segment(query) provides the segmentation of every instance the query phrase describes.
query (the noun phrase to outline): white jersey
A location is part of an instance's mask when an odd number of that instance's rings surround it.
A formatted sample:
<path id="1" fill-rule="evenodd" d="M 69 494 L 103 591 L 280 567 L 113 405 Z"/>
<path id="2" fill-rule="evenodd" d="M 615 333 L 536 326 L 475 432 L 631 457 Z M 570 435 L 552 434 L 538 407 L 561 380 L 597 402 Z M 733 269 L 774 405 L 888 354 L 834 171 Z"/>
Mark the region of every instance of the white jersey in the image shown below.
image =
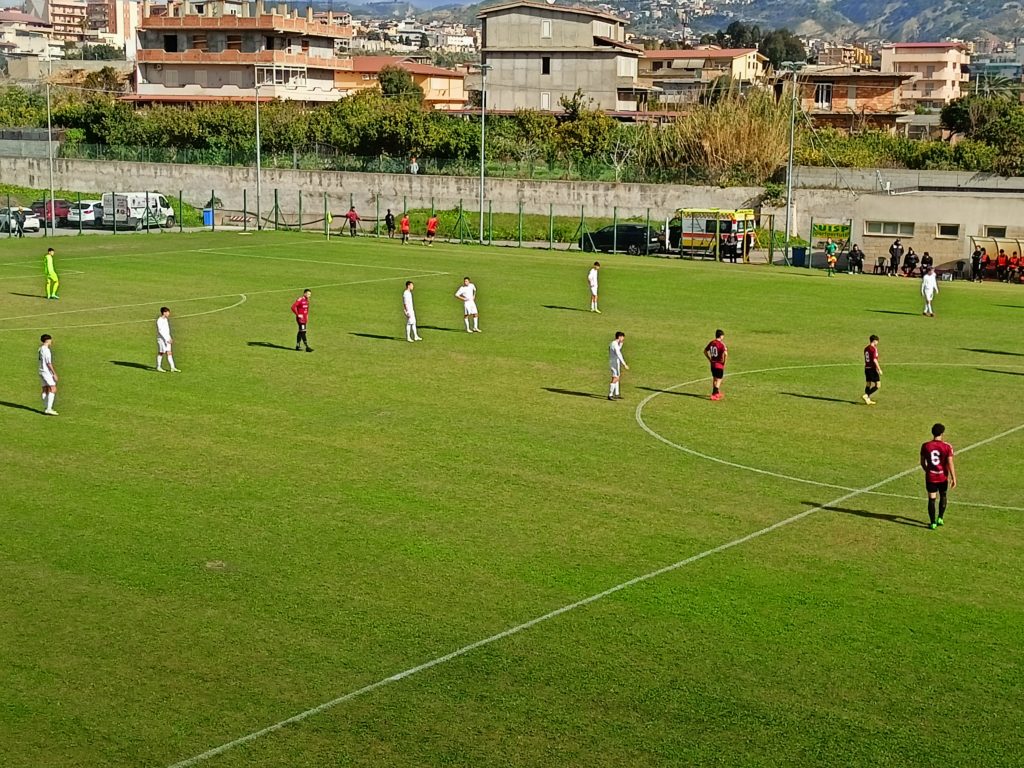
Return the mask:
<path id="1" fill-rule="evenodd" d="M 592 268 L 588 274 L 588 283 L 592 291 L 596 292 L 598 288 L 598 268 Z"/>
<path id="2" fill-rule="evenodd" d="M 471 283 L 464 285 L 459 288 L 455 295 L 456 297 L 468 302 L 475 301 L 475 298 L 477 290 L 475 284 Z"/>
<path id="3" fill-rule="evenodd" d="M 51 349 L 47 346 L 44 345 L 39 348 L 38 355 L 39 369 L 38 371 L 40 376 L 49 377 L 53 374 L 51 373 L 52 359 L 52 354 Z"/>
<path id="4" fill-rule="evenodd" d="M 930 274 L 926 274 L 922 279 L 921 284 L 921 293 L 925 296 L 931 296 L 938 292 L 938 287 L 936 278 L 934 273 Z"/>
<path id="5" fill-rule="evenodd" d="M 414 316 L 413 294 L 411 290 L 406 289 L 403 294 L 403 308 L 406 315 L 410 317 Z"/>
<path id="6" fill-rule="evenodd" d="M 166 343 L 171 341 L 171 333 L 168 317 L 160 316 L 156 321 L 157 335 L 157 339 Z"/>
<path id="7" fill-rule="evenodd" d="M 613 370 L 617 370 L 619 366 L 625 364 L 624 358 L 621 353 L 622 344 L 621 340 L 616 339 L 611 342 L 609 346 L 609 364 Z"/>

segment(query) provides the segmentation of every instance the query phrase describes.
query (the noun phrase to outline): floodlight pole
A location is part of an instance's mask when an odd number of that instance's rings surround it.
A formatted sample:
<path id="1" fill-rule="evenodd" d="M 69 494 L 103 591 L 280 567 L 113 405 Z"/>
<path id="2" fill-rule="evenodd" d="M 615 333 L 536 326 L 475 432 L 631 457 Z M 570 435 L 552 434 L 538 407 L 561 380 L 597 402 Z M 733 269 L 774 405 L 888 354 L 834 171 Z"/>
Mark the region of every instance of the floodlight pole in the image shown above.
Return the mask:
<path id="1" fill-rule="evenodd" d="M 486 118 L 486 73 L 491 66 L 481 62 L 480 67 L 482 77 L 481 86 L 481 124 L 480 147 L 480 169 L 479 192 L 479 243 L 484 244 L 484 213 L 485 191 L 485 144 L 486 130 L 485 126 Z"/>
<path id="2" fill-rule="evenodd" d="M 48 169 L 49 175 L 50 210 L 50 235 L 55 237 L 56 219 L 54 183 L 54 166 L 51 108 L 50 83 L 52 76 L 52 52 L 48 54 L 48 76 L 46 86 L 47 128 Z M 46 207 L 44 203 L 43 213 L 45 226 Z"/>
<path id="3" fill-rule="evenodd" d="M 798 85 L 798 63 L 792 62 L 783 62 L 782 67 L 788 69 L 792 74 L 792 86 L 787 166 L 787 181 L 784 252 L 784 265 L 790 265 L 790 245 L 792 217 L 793 173 L 795 138 L 795 129 L 796 111 L 799 92 Z"/>
<path id="4" fill-rule="evenodd" d="M 259 102 L 260 104 L 258 67 L 254 65 L 255 109 L 255 131 L 256 153 L 256 201 L 257 231 L 262 230 L 261 207 L 261 132 Z"/>

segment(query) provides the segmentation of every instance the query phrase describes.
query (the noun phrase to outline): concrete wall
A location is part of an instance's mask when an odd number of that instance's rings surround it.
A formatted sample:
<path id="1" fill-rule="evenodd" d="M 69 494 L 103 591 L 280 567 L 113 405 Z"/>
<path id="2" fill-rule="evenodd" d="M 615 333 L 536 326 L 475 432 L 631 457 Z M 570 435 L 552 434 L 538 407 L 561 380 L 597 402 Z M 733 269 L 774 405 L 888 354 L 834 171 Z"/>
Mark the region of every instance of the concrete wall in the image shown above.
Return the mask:
<path id="1" fill-rule="evenodd" d="M 899 169 L 841 168 L 808 167 L 800 166 L 794 170 L 794 185 L 801 188 L 850 189 L 857 191 L 880 191 L 888 181 L 895 190 L 922 186 L 963 187 L 1024 191 L 1024 177 L 1007 178 L 987 173 L 964 171 L 919 171 Z"/>

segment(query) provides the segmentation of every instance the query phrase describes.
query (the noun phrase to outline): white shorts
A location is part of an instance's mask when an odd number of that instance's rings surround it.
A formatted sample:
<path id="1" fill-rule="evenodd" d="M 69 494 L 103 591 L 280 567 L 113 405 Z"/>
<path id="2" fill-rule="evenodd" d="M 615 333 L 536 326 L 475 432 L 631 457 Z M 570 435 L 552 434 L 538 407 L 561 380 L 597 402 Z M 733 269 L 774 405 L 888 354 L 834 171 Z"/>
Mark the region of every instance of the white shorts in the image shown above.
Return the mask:
<path id="1" fill-rule="evenodd" d="M 407 316 L 407 326 L 410 325 L 416 325 L 416 317 L 414 313 Z"/>
<path id="2" fill-rule="evenodd" d="M 474 300 L 465 300 L 464 303 L 464 315 L 474 315 L 478 314 L 477 306 Z"/>
<path id="3" fill-rule="evenodd" d="M 598 295 L 598 290 L 597 286 L 591 286 L 590 289 L 592 296 L 597 297 Z"/>
<path id="4" fill-rule="evenodd" d="M 47 387 L 55 387 L 56 383 L 54 380 L 52 375 L 48 372 L 44 373 L 40 373 L 40 377 L 42 386 Z"/>
<path id="5" fill-rule="evenodd" d="M 614 377 L 620 377 L 620 365 L 616 364 L 610 366 L 611 375 Z"/>
<path id="6" fill-rule="evenodd" d="M 923 295 L 926 301 L 930 303 L 933 299 L 935 294 L 930 292 L 925 292 Z"/>
<path id="7" fill-rule="evenodd" d="M 158 337 L 157 341 L 158 347 L 158 352 L 161 354 L 167 354 L 171 353 L 172 343 L 166 341 L 162 338 Z"/>

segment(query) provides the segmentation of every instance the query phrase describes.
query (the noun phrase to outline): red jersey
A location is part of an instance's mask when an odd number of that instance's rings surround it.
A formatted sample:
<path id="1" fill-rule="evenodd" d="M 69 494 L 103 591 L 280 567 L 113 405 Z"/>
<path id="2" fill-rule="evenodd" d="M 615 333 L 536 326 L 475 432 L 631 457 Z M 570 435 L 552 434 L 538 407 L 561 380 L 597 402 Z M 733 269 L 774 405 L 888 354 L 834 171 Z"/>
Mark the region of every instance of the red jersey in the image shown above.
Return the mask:
<path id="1" fill-rule="evenodd" d="M 360 219 L 359 215 L 353 210 L 349 210 L 345 215 L 351 225 L 357 223 Z"/>
<path id="2" fill-rule="evenodd" d="M 409 233 L 410 229 L 410 224 L 408 216 L 405 216 L 401 219 L 400 224 L 401 232 L 407 234 Z"/>
<path id="3" fill-rule="evenodd" d="M 933 439 L 923 444 L 921 448 L 921 464 L 926 473 L 926 480 L 931 483 L 941 483 L 947 481 L 948 477 L 950 461 L 953 457 L 954 453 L 952 446 L 948 443 L 940 440 Z"/>
<path id="4" fill-rule="evenodd" d="M 727 351 L 726 345 L 720 339 L 715 339 L 707 344 L 704 351 L 709 358 L 712 366 L 717 367 L 724 367 Z"/>
<path id="5" fill-rule="evenodd" d="M 997 265 L 1001 267 L 1007 264 L 1008 257 L 1004 253 L 1000 253 L 997 258 Z"/>
<path id="6" fill-rule="evenodd" d="M 431 234 L 436 233 L 438 226 L 438 219 L 436 216 L 432 216 L 427 223 L 427 232 Z"/>
<path id="7" fill-rule="evenodd" d="M 864 350 L 864 360 L 865 368 L 872 371 L 877 370 L 877 362 L 879 357 L 877 348 L 874 346 L 869 344 Z"/>
<path id="8" fill-rule="evenodd" d="M 291 307 L 291 311 L 295 314 L 299 322 L 304 323 L 308 323 L 309 306 L 309 302 L 308 298 L 304 296 L 300 296 L 293 304 Z"/>

